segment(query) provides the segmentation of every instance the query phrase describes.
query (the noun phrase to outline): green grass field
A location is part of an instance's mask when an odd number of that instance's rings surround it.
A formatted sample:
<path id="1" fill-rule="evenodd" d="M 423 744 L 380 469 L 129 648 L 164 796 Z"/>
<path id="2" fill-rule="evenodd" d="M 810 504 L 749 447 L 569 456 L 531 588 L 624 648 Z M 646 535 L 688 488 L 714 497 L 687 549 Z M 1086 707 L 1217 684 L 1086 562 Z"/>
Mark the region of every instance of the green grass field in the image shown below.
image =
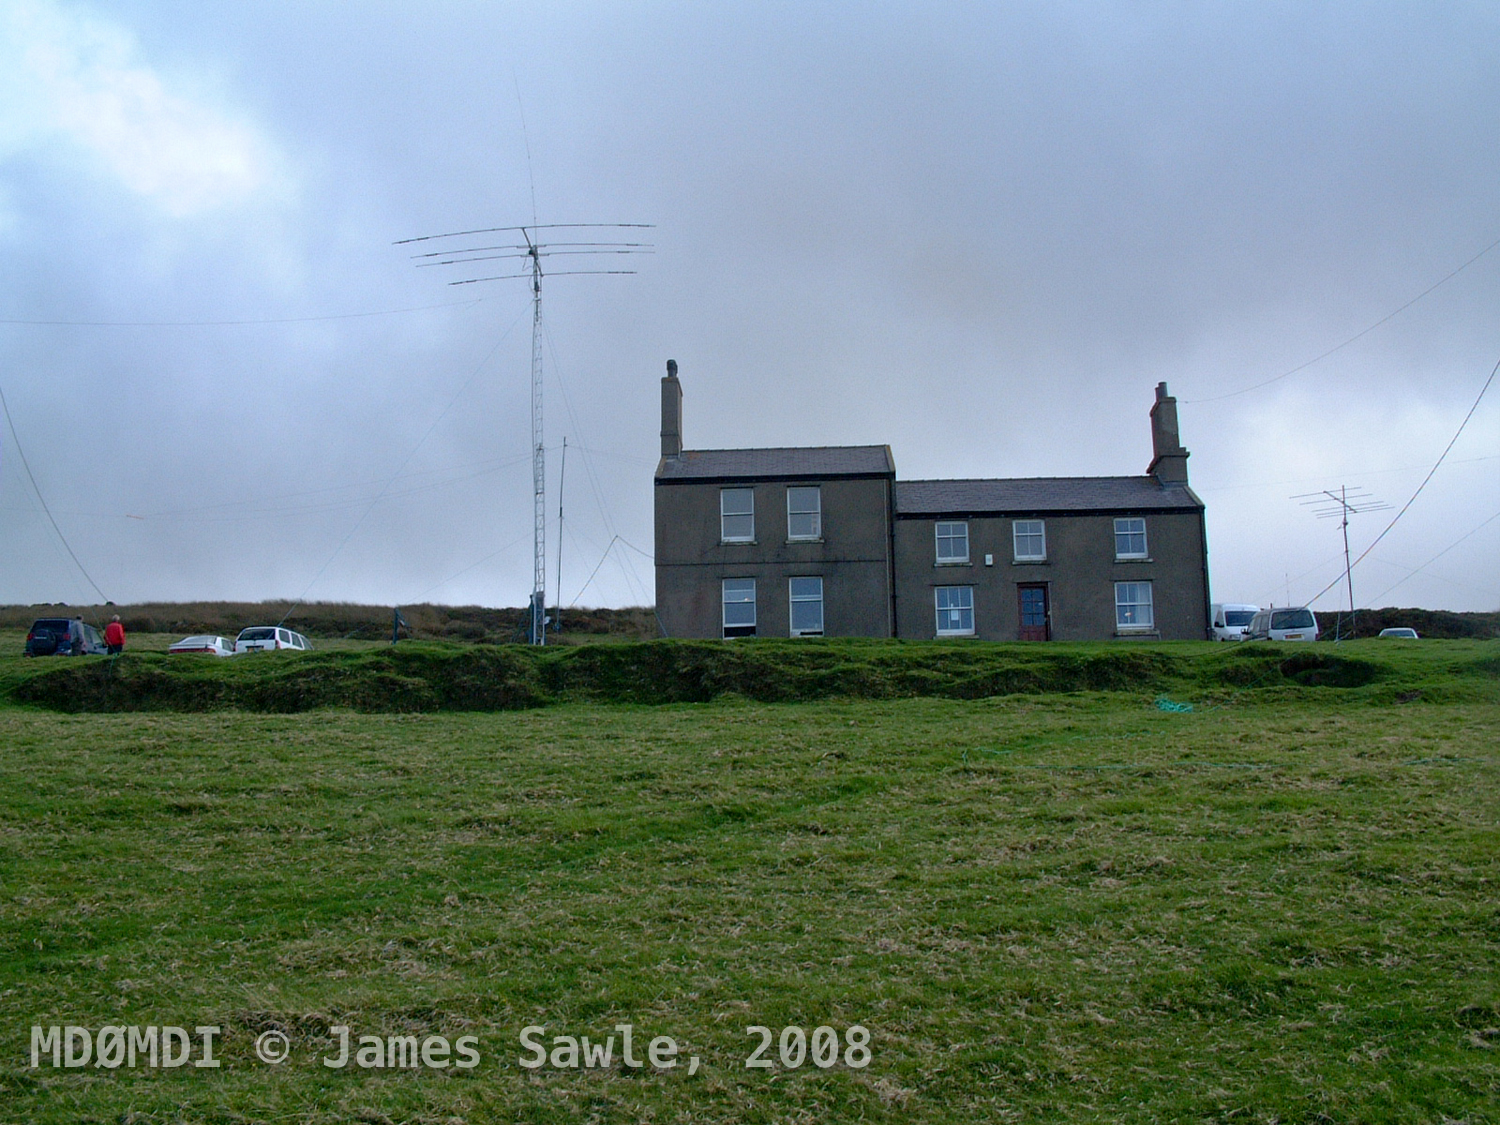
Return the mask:
<path id="1" fill-rule="evenodd" d="M 257 714 L 240 710 L 71 714 L 0 705 L 0 1122 L 642 1122 L 991 1121 L 1500 1122 L 1500 680 L 1493 641 L 1345 645 L 1363 673 L 1322 687 L 1285 675 L 1220 675 L 1217 663 L 1255 657 L 1210 646 L 1159 646 L 1166 664 L 1140 665 L 1143 689 L 762 703 L 731 691 L 710 702 L 650 706 L 569 701 L 505 712 Z M 219 1025 L 217 1070 L 30 1066 L 32 1025 Z M 627 1021 L 641 1038 L 673 1036 L 683 1066 L 591 1069 L 523 1068 L 522 1028 L 600 1039 Z M 475 1036 L 475 1068 L 328 1068 L 338 1025 L 364 1036 Z M 747 1069 L 755 1027 L 870 1031 L 868 1066 L 800 1064 Z M 5 689 L 63 665 L 0 655 Z M 292 1055 L 278 1067 L 258 1061 L 252 1046 L 268 1030 L 287 1034 Z M 949 649 L 890 648 L 910 667 Z M 1192 713 L 1153 706 L 1164 683 Z M 846 671 L 817 684 L 870 683 Z M 202 675 L 263 675 L 248 665 Z"/>

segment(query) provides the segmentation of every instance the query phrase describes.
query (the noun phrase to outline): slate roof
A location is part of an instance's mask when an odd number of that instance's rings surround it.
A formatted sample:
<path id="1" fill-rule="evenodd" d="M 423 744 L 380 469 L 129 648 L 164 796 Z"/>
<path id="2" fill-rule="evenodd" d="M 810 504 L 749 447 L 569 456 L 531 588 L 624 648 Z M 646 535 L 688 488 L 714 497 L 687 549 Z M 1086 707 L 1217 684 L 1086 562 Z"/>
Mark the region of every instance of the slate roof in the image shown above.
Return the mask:
<path id="1" fill-rule="evenodd" d="M 893 476 L 895 471 L 889 446 L 807 447 L 713 450 L 684 450 L 680 458 L 662 458 L 655 475 L 658 482 L 755 479 L 824 479 L 840 477 L 866 477 Z"/>
<path id="2" fill-rule="evenodd" d="M 1029 514 L 1119 510 L 1199 510 L 1204 503 L 1187 487 L 1165 488 L 1151 476 L 1087 477 L 897 481 L 895 485 L 896 517 L 911 516 L 994 514 Z"/>

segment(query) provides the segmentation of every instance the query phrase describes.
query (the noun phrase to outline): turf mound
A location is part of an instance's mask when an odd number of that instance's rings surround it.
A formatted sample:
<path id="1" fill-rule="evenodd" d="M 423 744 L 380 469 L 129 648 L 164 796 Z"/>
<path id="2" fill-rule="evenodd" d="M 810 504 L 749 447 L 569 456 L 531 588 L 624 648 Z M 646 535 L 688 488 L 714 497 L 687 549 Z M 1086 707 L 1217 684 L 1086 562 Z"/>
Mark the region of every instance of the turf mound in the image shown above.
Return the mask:
<path id="1" fill-rule="evenodd" d="M 214 661 L 146 654 L 75 661 L 45 669 L 16 686 L 16 701 L 69 712 L 239 710 L 289 713 L 329 707 L 371 712 L 484 711 L 519 709 L 568 700 L 644 704 L 703 702 L 734 695 L 761 702 L 790 702 L 837 698 L 885 699 L 922 696 L 968 699 L 1007 694 L 1095 690 L 1154 691 L 1178 679 L 1183 657 L 1163 649 L 1103 648 L 1096 646 L 917 645 L 858 641 L 737 643 L 665 641 L 552 649 L 419 644 L 368 652 L 281 653 Z"/>
<path id="2" fill-rule="evenodd" d="M 524 650 L 481 646 L 448 648 L 434 645 L 359 653 L 265 654 L 222 661 L 149 654 L 75 662 L 27 679 L 13 693 L 18 701 L 70 712 L 125 711 L 207 711 L 223 709 L 283 713 L 334 707 L 366 712 L 483 711 L 519 709 L 546 703 L 535 663 Z"/>
<path id="3" fill-rule="evenodd" d="M 735 644 L 666 641 L 637 645 L 594 646 L 560 651 L 551 662 L 547 677 L 550 690 L 559 697 L 633 703 L 705 702 L 729 693 L 764 702 L 804 701 L 837 697 L 881 699 L 920 696 L 970 699 L 1004 694 L 1101 690 L 1150 690 L 1175 674 L 1181 659 L 1163 650 L 1011 645 L 943 645 L 842 641 Z"/>
<path id="4" fill-rule="evenodd" d="M 1348 646 L 1035 644 L 991 644 L 846 640 L 763 641 L 733 643 L 669 641 L 540 649 L 422 642 L 371 650 L 265 654 L 217 660 L 145 654 L 32 663 L 10 694 L 15 701 L 67 712 L 237 710 L 278 713 L 337 707 L 366 712 L 498 711 L 575 701 L 656 705 L 710 701 L 728 696 L 771 702 L 919 697 L 974 699 L 1000 695 L 1099 691 L 1210 696 L 1218 702 L 1246 691 L 1373 688 L 1385 694 L 1462 690 L 1461 683 L 1494 685 L 1498 663 L 1487 642 L 1443 642 L 1463 649 L 1357 642 Z"/>

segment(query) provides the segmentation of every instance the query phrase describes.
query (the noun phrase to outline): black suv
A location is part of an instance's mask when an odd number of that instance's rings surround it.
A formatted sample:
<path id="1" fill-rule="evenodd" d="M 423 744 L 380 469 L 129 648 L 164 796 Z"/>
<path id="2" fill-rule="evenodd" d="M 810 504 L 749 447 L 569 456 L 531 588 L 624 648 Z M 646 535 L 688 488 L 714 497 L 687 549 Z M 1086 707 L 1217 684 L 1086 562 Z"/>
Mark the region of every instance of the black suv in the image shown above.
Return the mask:
<path id="1" fill-rule="evenodd" d="M 25 646 L 25 656 L 67 655 L 102 655 L 108 652 L 99 631 L 79 619 L 57 618 L 43 618 L 34 622 L 28 633 Z"/>

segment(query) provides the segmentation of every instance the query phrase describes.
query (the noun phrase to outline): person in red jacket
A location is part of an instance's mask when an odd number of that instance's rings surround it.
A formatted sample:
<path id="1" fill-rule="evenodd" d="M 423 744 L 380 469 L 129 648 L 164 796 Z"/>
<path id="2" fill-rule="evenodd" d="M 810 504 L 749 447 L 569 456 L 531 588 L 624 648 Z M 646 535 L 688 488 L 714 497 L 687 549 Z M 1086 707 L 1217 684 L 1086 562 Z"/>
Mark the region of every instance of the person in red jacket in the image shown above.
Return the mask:
<path id="1" fill-rule="evenodd" d="M 125 631 L 118 615 L 114 615 L 104 631 L 104 638 L 109 655 L 115 655 L 121 653 L 125 645 Z"/>

